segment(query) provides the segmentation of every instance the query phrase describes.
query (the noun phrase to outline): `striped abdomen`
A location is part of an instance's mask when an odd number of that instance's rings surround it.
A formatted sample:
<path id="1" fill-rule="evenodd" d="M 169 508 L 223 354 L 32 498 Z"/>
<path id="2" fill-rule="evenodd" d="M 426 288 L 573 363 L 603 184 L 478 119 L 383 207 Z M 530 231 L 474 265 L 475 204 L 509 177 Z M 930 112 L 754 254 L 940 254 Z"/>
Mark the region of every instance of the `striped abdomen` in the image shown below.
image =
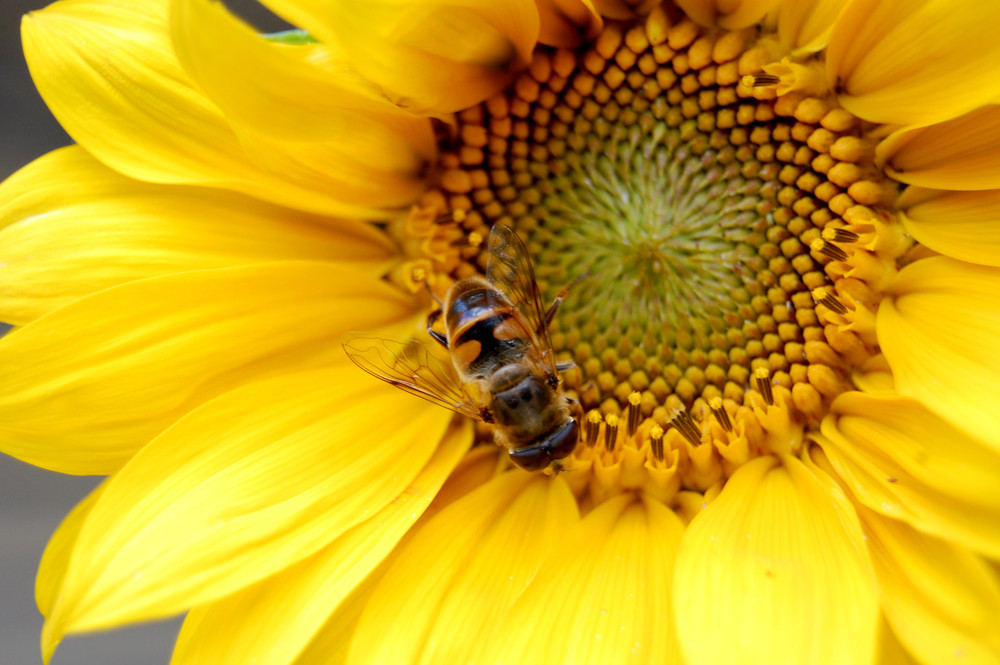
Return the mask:
<path id="1" fill-rule="evenodd" d="M 457 283 L 453 286 L 445 303 L 447 336 L 454 364 L 460 373 L 470 379 L 488 377 L 499 368 L 523 356 L 531 344 L 530 333 L 523 319 L 504 294 L 491 286 L 485 279 L 473 277 Z"/>

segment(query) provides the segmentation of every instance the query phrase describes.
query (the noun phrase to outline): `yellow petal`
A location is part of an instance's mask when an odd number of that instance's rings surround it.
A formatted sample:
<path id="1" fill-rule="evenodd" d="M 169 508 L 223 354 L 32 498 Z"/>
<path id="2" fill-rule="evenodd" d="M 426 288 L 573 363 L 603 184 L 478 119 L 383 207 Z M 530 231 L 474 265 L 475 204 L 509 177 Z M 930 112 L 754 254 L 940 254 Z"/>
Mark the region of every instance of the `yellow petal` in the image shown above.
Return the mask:
<path id="1" fill-rule="evenodd" d="M 40 158 L 0 185 L 0 282 L 0 319 L 20 326 L 88 294 L 129 281 L 178 272 L 264 262 L 300 259 L 337 261 L 375 277 L 385 273 L 394 251 L 386 236 L 365 223 L 333 220 L 272 205 L 237 194 L 209 188 L 155 185 L 127 178 L 101 164 L 78 146 L 70 146 Z"/>
<path id="2" fill-rule="evenodd" d="M 49 616 L 58 598 L 58 594 L 63 582 L 72 551 L 84 522 L 109 482 L 106 480 L 93 490 L 67 514 L 49 540 L 41 558 L 36 579 L 35 592 L 36 603 L 42 616 Z"/>
<path id="3" fill-rule="evenodd" d="M 599 33 L 603 25 L 602 19 L 590 0 L 536 0 L 540 21 L 539 41 L 545 45 L 563 48 L 574 48 L 580 45 L 584 39 L 592 39 Z"/>
<path id="4" fill-rule="evenodd" d="M 295 173 L 269 170 L 266 162 L 254 164 L 240 144 L 248 137 L 238 137 L 219 108 L 206 98 L 178 63 L 170 41 L 166 4 L 160 0 L 137 0 L 118 6 L 95 0 L 64 0 L 26 16 L 21 26 L 26 59 L 40 95 L 69 134 L 98 159 L 132 178 L 159 183 L 209 185 L 238 191 L 282 205 L 325 214 L 386 217 L 393 203 L 395 181 L 380 187 L 378 178 L 368 187 L 356 173 L 352 178 L 339 171 L 331 173 L 321 189 L 297 178 Z M 415 172 L 397 177 L 418 183 L 422 174 Z M 350 154 L 338 153 L 350 163 Z"/>
<path id="5" fill-rule="evenodd" d="M 890 625 L 907 650 L 924 663 L 958 662 L 981 665 L 997 665 L 1000 661 L 1000 584 L 995 571 L 981 559 L 962 548 L 920 533 L 902 523 L 861 508 L 859 512 L 868 538 L 868 544 L 879 583 L 881 604 Z"/>
<path id="6" fill-rule="evenodd" d="M 995 100 L 997 96 L 996 79 L 1000 62 L 1000 40 L 996 39 L 995 27 L 1000 21 L 1000 3 L 956 3 L 950 0 L 853 0 L 840 16 L 826 53 L 827 78 L 831 87 L 838 91 L 838 99 L 847 110 L 868 121 L 893 124 L 922 125 L 948 120 Z"/>
<path id="7" fill-rule="evenodd" d="M 182 0 L 171 4 L 173 42 L 179 59 L 186 71 L 232 121 L 276 139 L 305 141 L 362 142 L 386 161 L 386 171 L 396 162 L 396 171 L 407 172 L 435 154 L 435 141 L 430 121 L 404 113 L 393 105 L 373 86 L 360 79 L 340 63 L 330 63 L 330 49 L 322 44 L 289 46 L 262 39 L 254 30 L 231 15 L 222 4 L 203 0 Z"/>
<path id="8" fill-rule="evenodd" d="M 361 4 L 344 0 L 264 0 L 263 4 L 324 42 L 338 46 L 360 74 L 383 88 L 393 102 L 415 113 L 433 115 L 454 112 L 480 103 L 505 87 L 514 73 L 528 65 L 539 31 L 538 13 L 533 0 L 369 0 Z"/>
<path id="9" fill-rule="evenodd" d="M 899 199 L 897 206 L 902 211 L 900 217 L 905 229 L 920 243 L 944 255 L 970 262 L 996 267 L 1000 266 L 1000 190 L 972 192 L 947 192 L 909 188 Z"/>
<path id="10" fill-rule="evenodd" d="M 646 15 L 663 2 L 660 0 L 592 0 L 595 7 L 603 17 L 621 20 L 629 20 L 637 17 Z"/>
<path id="11" fill-rule="evenodd" d="M 928 491 L 940 492 L 971 502 L 1000 506 L 1000 485 L 997 481 L 997 473 L 1000 469 L 1000 455 L 937 416 L 912 399 L 895 395 L 868 395 L 857 392 L 846 392 L 839 396 L 831 407 L 831 416 L 824 424 L 824 434 L 828 427 L 834 427 L 851 442 L 852 454 L 870 456 L 879 463 L 890 464 L 898 474 L 890 476 L 906 485 L 911 481 L 925 486 Z"/>
<path id="12" fill-rule="evenodd" d="M 718 498 L 692 520 L 686 531 L 678 555 L 674 596 L 677 625 L 687 663 L 794 665 L 863 665 L 874 661 L 878 610 L 874 579 L 857 516 L 845 495 L 830 479 L 813 472 L 796 459 L 788 457 L 781 466 L 767 456 L 741 466 L 727 482 Z"/>
<path id="13" fill-rule="evenodd" d="M 310 558 L 259 583 L 209 605 L 192 610 L 187 616 L 173 655 L 172 665 L 209 662 L 218 665 L 253 662 L 257 665 L 287 665 L 314 638 L 333 612 L 394 548 L 403 535 L 424 511 L 472 441 L 472 428 L 467 420 L 451 428 L 427 465 L 405 490 L 390 503 Z"/>
<path id="14" fill-rule="evenodd" d="M 1000 455 L 933 414 L 911 399 L 895 396 L 870 396 L 852 392 L 841 395 L 832 406 L 832 414 L 821 424 L 822 436 L 817 439 L 836 471 L 861 503 L 878 512 L 911 524 L 920 530 L 959 542 L 974 549 L 1000 556 L 1000 486 L 997 482 Z"/>
<path id="15" fill-rule="evenodd" d="M 888 290 L 889 296 L 880 305 L 876 319 L 877 337 L 895 377 L 897 392 L 918 399 L 925 406 L 961 429 L 1000 450 L 1000 409 L 994 408 L 1000 401 L 1000 311 L 1000 270 L 966 263 L 944 257 L 930 257 L 905 266 Z"/>
<path id="16" fill-rule="evenodd" d="M 181 273 L 131 282 L 82 298 L 6 335 L 0 342 L 0 361 L 5 377 L 0 389 L 0 450 L 32 464 L 67 473 L 102 474 L 114 472 L 143 445 L 192 408 L 210 398 L 259 377 L 311 367 L 343 357 L 338 340 L 347 330 L 367 330 L 410 319 L 413 305 L 402 294 L 379 279 L 325 262 L 285 262 Z"/>
<path id="17" fill-rule="evenodd" d="M 256 382 L 229 392 L 197 408 L 140 451 L 111 481 L 82 526 L 56 603 L 43 631 L 43 651 L 49 654 L 63 634 L 169 615 L 221 597 L 280 571 L 314 553 L 351 528 L 374 516 L 411 485 L 439 443 L 452 415 L 385 384 L 359 377 L 356 368 L 345 361 L 343 366 L 288 375 Z"/>
<path id="18" fill-rule="evenodd" d="M 395 555 L 398 550 L 394 550 L 373 573 L 366 578 L 345 598 L 331 615 L 327 622 L 294 661 L 294 665 L 346 665 L 351 641 L 364 609 L 367 605 L 375 588 L 395 559 Z"/>
<path id="19" fill-rule="evenodd" d="M 905 183 L 924 187 L 965 191 L 1000 188 L 1000 160 L 995 159 L 1000 147 L 1000 106 L 988 105 L 948 121 L 926 127 L 900 129 L 889 136 L 876 147 L 876 158 L 895 179 Z"/>
<path id="20" fill-rule="evenodd" d="M 883 613 L 880 623 L 879 636 L 879 655 L 876 662 L 880 665 L 919 665 L 917 661 L 907 652 L 887 622 Z"/>
<path id="21" fill-rule="evenodd" d="M 533 580 L 483 646 L 481 662 L 498 664 L 525 663 L 612 665 L 616 663 L 679 663 L 678 638 L 671 621 L 670 591 L 674 581 L 674 558 L 684 527 L 675 513 L 654 499 L 639 501 L 625 494 L 601 504 L 588 514 L 554 549 Z"/>
<path id="22" fill-rule="evenodd" d="M 778 8 L 778 36 L 783 46 L 788 50 L 795 50 L 805 53 L 816 52 L 826 47 L 837 19 L 847 3 L 842 0 L 797 0 L 792 2 L 782 2 Z"/>
<path id="23" fill-rule="evenodd" d="M 741 30 L 757 23 L 778 4 L 779 0 L 677 0 L 677 4 L 694 22 L 707 27 L 720 27 L 726 30 Z"/>
<path id="24" fill-rule="evenodd" d="M 579 518 L 576 502 L 564 480 L 516 472 L 501 476 L 448 507 L 416 532 L 379 584 L 360 619 L 351 644 L 349 663 L 456 663 L 469 661 L 498 620 L 537 573 L 539 565 Z"/>
<path id="25" fill-rule="evenodd" d="M 400 543 L 368 577 L 364 579 L 336 609 L 306 648 L 295 661 L 295 665 L 341 665 L 347 662 L 349 647 L 362 613 L 379 582 L 399 557 L 406 544 L 438 513 L 494 477 L 506 467 L 506 454 L 497 446 L 476 446 L 463 458 L 420 519 L 404 536 Z"/>

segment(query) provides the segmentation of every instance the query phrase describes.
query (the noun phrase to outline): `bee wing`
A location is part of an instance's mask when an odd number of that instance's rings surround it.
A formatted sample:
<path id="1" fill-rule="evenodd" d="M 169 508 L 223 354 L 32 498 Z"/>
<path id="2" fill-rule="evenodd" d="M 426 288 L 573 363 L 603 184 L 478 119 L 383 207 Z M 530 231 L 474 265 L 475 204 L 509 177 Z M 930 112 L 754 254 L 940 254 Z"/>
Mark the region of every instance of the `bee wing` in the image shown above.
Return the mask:
<path id="1" fill-rule="evenodd" d="M 512 303 L 529 323 L 547 366 L 553 375 L 557 374 L 555 358 L 551 350 L 551 343 L 545 323 L 545 314 L 530 258 L 522 241 L 511 228 L 503 224 L 495 224 L 492 228 L 488 245 L 489 257 L 486 273 L 486 278 L 497 286 L 511 298 Z"/>
<path id="2" fill-rule="evenodd" d="M 453 411 L 486 422 L 488 411 L 470 395 L 452 367 L 431 354 L 426 345 L 415 339 L 382 338 L 362 333 L 348 333 L 343 337 L 342 344 L 349 358 L 364 371 L 405 391 Z"/>

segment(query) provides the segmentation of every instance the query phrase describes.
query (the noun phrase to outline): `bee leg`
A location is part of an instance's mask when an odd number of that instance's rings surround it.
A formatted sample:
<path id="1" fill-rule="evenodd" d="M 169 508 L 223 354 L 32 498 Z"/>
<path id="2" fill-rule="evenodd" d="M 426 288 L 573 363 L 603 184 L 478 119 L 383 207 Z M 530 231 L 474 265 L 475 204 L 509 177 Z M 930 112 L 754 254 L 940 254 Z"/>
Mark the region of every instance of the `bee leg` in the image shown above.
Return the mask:
<path id="1" fill-rule="evenodd" d="M 445 348 L 449 348 L 447 338 L 442 334 L 434 330 L 433 331 L 433 326 L 441 316 L 444 310 L 438 309 L 427 316 L 426 327 L 428 334 Z"/>
<path id="2" fill-rule="evenodd" d="M 571 284 L 565 287 L 558 292 L 555 299 L 546 312 L 541 323 L 541 329 L 538 331 L 539 335 L 542 331 L 547 330 L 552 320 L 571 289 L 577 285 L 581 281 L 589 275 L 589 272 L 585 272 L 574 280 Z"/>
<path id="3" fill-rule="evenodd" d="M 431 297 L 442 311 L 444 308 L 444 304 L 442 301 L 433 290 L 426 279 L 422 280 L 424 286 Z"/>
<path id="4" fill-rule="evenodd" d="M 570 370 L 576 368 L 576 363 L 572 361 L 567 361 L 556 364 L 556 368 L 558 372 L 562 372 Z"/>

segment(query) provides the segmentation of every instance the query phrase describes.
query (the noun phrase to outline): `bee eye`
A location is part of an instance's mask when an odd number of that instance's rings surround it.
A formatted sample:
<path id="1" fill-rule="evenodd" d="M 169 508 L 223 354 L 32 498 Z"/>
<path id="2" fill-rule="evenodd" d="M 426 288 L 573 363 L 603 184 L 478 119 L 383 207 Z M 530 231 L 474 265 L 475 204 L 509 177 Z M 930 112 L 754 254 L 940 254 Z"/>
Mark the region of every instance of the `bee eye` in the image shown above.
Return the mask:
<path id="1" fill-rule="evenodd" d="M 551 460 L 548 454 L 542 450 L 541 446 L 534 446 L 527 448 L 514 450 L 510 450 L 508 454 L 512 462 L 519 467 L 527 471 L 537 471 L 544 468 L 549 464 Z"/>

